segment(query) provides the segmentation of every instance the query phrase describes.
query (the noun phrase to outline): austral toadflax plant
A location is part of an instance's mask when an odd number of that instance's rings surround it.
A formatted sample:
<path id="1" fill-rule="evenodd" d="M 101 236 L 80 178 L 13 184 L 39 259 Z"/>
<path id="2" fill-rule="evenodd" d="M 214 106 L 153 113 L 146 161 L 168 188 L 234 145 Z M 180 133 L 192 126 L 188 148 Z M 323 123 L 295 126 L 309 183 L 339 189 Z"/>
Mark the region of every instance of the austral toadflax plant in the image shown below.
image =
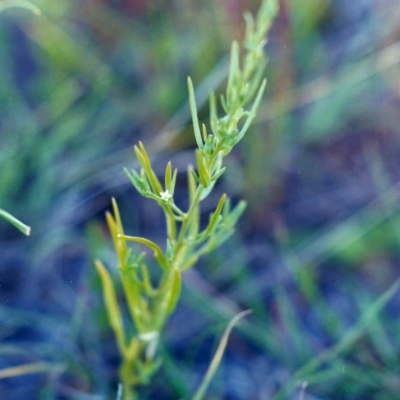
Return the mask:
<path id="1" fill-rule="evenodd" d="M 210 95 L 210 132 L 204 124 L 199 124 L 192 81 L 188 78 L 189 100 L 197 148 L 195 152 L 196 168 L 188 167 L 188 187 L 189 205 L 186 212 L 176 205 L 174 199 L 177 170 L 173 170 L 171 163 L 167 163 L 163 184 L 154 171 L 144 145 L 140 142 L 135 148 L 136 156 L 141 166 L 140 172 L 124 170 L 129 179 L 140 194 L 155 201 L 163 210 L 166 218 L 167 234 L 165 249 L 147 238 L 125 235 L 117 203 L 113 198 L 113 213 L 107 213 L 106 218 L 116 252 L 122 285 L 135 334 L 130 338 L 124 326 L 114 284 L 109 273 L 100 260 L 94 261 L 102 281 L 104 298 L 109 320 L 115 334 L 122 361 L 120 372 L 124 400 L 136 399 L 135 386 L 147 384 L 162 362 L 157 356 L 157 346 L 160 334 L 180 296 L 181 284 L 181 273 L 195 264 L 199 257 L 210 252 L 226 240 L 233 232 L 237 221 L 245 209 L 245 202 L 241 201 L 233 209 L 226 194 L 221 196 L 204 229 L 200 227 L 200 206 L 224 172 L 223 159 L 244 136 L 255 116 L 267 83 L 262 74 L 266 64 L 264 52 L 266 36 L 277 10 L 277 0 L 264 0 L 255 20 L 250 14 L 245 14 L 247 25 L 241 58 L 238 42 L 232 45 L 229 73 L 226 94 L 221 96 L 221 103 L 225 115 L 219 119 L 215 94 Z M 137 254 L 128 246 L 128 242 L 136 242 L 152 250 L 161 272 L 156 284 L 145 261 L 145 253 Z"/>

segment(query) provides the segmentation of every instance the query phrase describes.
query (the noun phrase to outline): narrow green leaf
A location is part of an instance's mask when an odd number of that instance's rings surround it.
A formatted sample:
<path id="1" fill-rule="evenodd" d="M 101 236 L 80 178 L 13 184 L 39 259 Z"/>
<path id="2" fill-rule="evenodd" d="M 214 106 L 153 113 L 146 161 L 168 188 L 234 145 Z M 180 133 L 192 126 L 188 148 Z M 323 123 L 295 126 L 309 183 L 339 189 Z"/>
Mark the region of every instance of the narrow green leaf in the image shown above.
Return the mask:
<path id="1" fill-rule="evenodd" d="M 130 171 L 125 168 L 124 167 L 124 171 L 127 176 L 131 182 L 138 192 L 144 196 L 146 196 L 147 193 L 150 188 L 148 184 L 147 180 L 143 179 L 134 169 Z"/>
<path id="2" fill-rule="evenodd" d="M 239 47 L 238 42 L 234 41 L 231 47 L 230 68 L 228 82 L 227 86 L 226 105 L 228 109 L 227 111 L 228 115 L 233 104 L 237 99 L 237 91 L 238 83 L 237 81 L 240 76 L 239 53 Z"/>
<path id="3" fill-rule="evenodd" d="M 187 270 L 189 268 L 194 265 L 195 265 L 199 258 L 199 256 L 197 255 L 193 255 L 183 262 L 180 268 L 183 271 Z"/>
<path id="4" fill-rule="evenodd" d="M 105 215 L 106 215 L 106 219 L 109 230 L 111 235 L 113 239 L 117 240 L 118 231 L 114 218 L 111 213 L 107 211 Z"/>
<path id="5" fill-rule="evenodd" d="M 210 219 L 210 221 L 206 229 L 203 234 L 206 238 L 215 227 L 220 216 L 222 209 L 223 206 L 228 195 L 224 194 L 223 194 L 220 199 L 215 210 Z"/>
<path id="6" fill-rule="evenodd" d="M 203 188 L 207 188 L 210 185 L 211 181 L 211 177 L 208 170 L 203 154 L 201 150 L 196 150 L 195 155 L 196 153 L 196 159 L 198 171 L 199 178 Z"/>
<path id="7" fill-rule="evenodd" d="M 159 262 L 160 266 L 167 270 L 168 266 L 168 265 L 165 258 L 163 253 L 160 247 L 155 243 L 146 238 L 130 236 L 122 234 L 118 234 L 118 238 L 123 240 L 137 242 L 145 245 L 154 251 L 154 255 L 157 261 Z"/>
<path id="8" fill-rule="evenodd" d="M 95 265 L 101 279 L 103 290 L 103 296 L 109 321 L 112 328 L 116 337 L 119 350 L 121 354 L 125 354 L 126 346 L 125 332 L 124 331 L 123 322 L 116 294 L 112 280 L 107 270 L 100 260 L 95 260 Z"/>
<path id="9" fill-rule="evenodd" d="M 142 280 L 143 285 L 147 295 L 154 295 L 157 291 L 153 286 L 151 282 L 149 271 L 145 264 L 141 264 L 141 268 Z"/>
<path id="10" fill-rule="evenodd" d="M 29 236 L 32 228 L 26 225 L 16 218 L 7 212 L 1 209 L 0 210 L 0 217 L 1 217 L 21 231 L 23 233 L 28 236 Z"/>
<path id="11" fill-rule="evenodd" d="M 267 0 L 269 1 L 264 0 L 261 5 L 256 17 L 256 27 L 255 31 L 257 40 L 261 40 L 265 37 L 267 32 L 270 28 L 274 19 L 277 14 L 279 9 L 279 5 L 277 0 Z"/>
<path id="12" fill-rule="evenodd" d="M 140 150 L 138 146 L 135 145 L 134 148 L 135 154 L 140 164 L 145 168 L 149 165 L 149 162 L 145 155 L 145 154 L 142 153 L 141 148 Z M 141 141 L 140 143 L 139 141 L 139 146 L 140 146 Z"/>
<path id="13" fill-rule="evenodd" d="M 236 224 L 238 220 L 243 213 L 247 205 L 245 201 L 241 200 L 229 214 L 225 219 L 224 217 L 224 223 L 225 223 L 230 227 L 234 227 Z"/>
<path id="14" fill-rule="evenodd" d="M 190 77 L 187 78 L 187 79 L 189 95 L 189 101 L 192 119 L 194 132 L 197 145 L 199 149 L 203 149 L 203 144 L 201 136 L 200 128 L 198 119 L 197 108 L 196 104 L 194 91 L 192 82 Z"/>
<path id="15" fill-rule="evenodd" d="M 41 373 L 59 373 L 65 371 L 65 364 L 58 364 L 47 362 L 42 362 L 30 362 L 0 369 L 0 380 L 18 377 L 22 377 L 24 375 L 36 374 Z"/>
<path id="16" fill-rule="evenodd" d="M 267 63 L 266 59 L 262 59 L 264 60 L 259 61 L 255 71 L 254 70 L 253 75 L 251 81 L 247 86 L 247 90 L 244 94 L 243 104 L 245 104 L 251 101 L 251 100 L 259 89 L 264 77 L 263 77 L 265 69 Z"/>
<path id="17" fill-rule="evenodd" d="M 245 40 L 244 38 L 245 47 L 250 50 L 250 46 L 254 41 L 254 19 L 251 13 L 249 12 L 244 12 L 244 18 L 246 23 Z"/>
<path id="18" fill-rule="evenodd" d="M 172 178 L 172 165 L 169 161 L 166 167 L 165 176 L 165 189 L 169 191 L 172 195 L 170 188 L 171 188 Z"/>
<path id="19" fill-rule="evenodd" d="M 226 169 L 226 167 L 224 167 L 220 169 L 215 173 L 213 174 L 211 179 L 213 180 L 211 181 L 215 181 L 219 179 L 225 171 Z"/>
<path id="20" fill-rule="evenodd" d="M 173 281 L 170 295 L 170 299 L 167 307 L 167 311 L 170 315 L 173 312 L 179 299 L 181 291 L 181 274 L 178 268 L 174 268 Z"/>
<path id="21" fill-rule="evenodd" d="M 201 200 L 203 200 L 210 194 L 214 187 L 216 182 L 214 179 L 202 192 L 200 199 Z"/>
<path id="22" fill-rule="evenodd" d="M 128 249 L 126 243 L 118 239 L 118 234 L 124 234 L 124 231 L 120 214 L 118 206 L 115 198 L 112 198 L 113 215 L 106 213 L 106 218 L 110 231 L 112 234 L 114 246 L 120 263 L 120 268 L 125 269 L 126 267 L 126 262 L 128 253 Z"/>
<path id="23" fill-rule="evenodd" d="M 152 362 L 139 362 L 136 364 L 137 370 L 138 368 L 138 373 L 143 384 L 145 385 L 149 383 L 151 378 L 157 371 L 161 366 L 162 364 L 162 360 L 160 359 L 155 359 L 157 360 L 152 360 Z"/>
<path id="24" fill-rule="evenodd" d="M 199 177 L 193 169 L 190 169 L 189 172 L 190 172 L 189 176 L 193 178 L 192 181 L 198 184 L 201 184 L 201 181 Z M 189 182 L 190 184 L 190 181 Z"/>
<path id="25" fill-rule="evenodd" d="M 120 233 L 123 234 L 124 232 L 120 215 L 119 209 L 116 201 L 115 198 L 112 198 L 112 204 L 113 212 L 117 229 L 119 234 Z"/>
<path id="26" fill-rule="evenodd" d="M 168 262 L 172 262 L 173 259 L 175 254 L 173 246 L 170 240 L 168 239 L 167 238 L 166 251 L 166 257 Z"/>
<path id="27" fill-rule="evenodd" d="M 247 118 L 245 123 L 239 133 L 237 137 L 236 143 L 239 142 L 247 131 L 250 126 L 256 115 L 256 112 L 261 102 L 263 94 L 264 93 L 267 81 L 264 79 L 259 89 L 255 100 L 250 111 L 248 118 Z"/>
<path id="28" fill-rule="evenodd" d="M 227 102 L 224 95 L 220 95 L 220 99 L 221 105 L 223 109 L 226 112 L 224 113 L 228 113 L 228 111 L 229 111 L 227 106 Z M 221 121 L 221 120 L 222 119 L 218 120 Z"/>
<path id="29" fill-rule="evenodd" d="M 174 193 L 176 182 L 178 170 L 176 168 L 173 173 L 173 174 L 170 186 L 171 187 L 167 188 L 172 195 L 174 194 Z"/>
<path id="30" fill-rule="evenodd" d="M 195 172 L 190 165 L 188 168 L 188 181 L 189 201 L 192 205 L 196 196 L 197 188 L 197 184 L 200 184 L 200 181 Z M 191 235 L 195 235 L 199 232 L 200 216 L 200 208 L 198 204 L 192 211 L 191 223 L 190 226 L 189 231 Z"/>
<path id="31" fill-rule="evenodd" d="M 216 100 L 214 92 L 213 91 L 210 95 L 209 99 L 210 117 L 210 123 L 211 129 L 214 135 L 219 138 L 218 126 L 217 107 Z"/>
<path id="32" fill-rule="evenodd" d="M 205 140 L 205 143 L 202 150 L 203 155 L 208 159 L 212 156 L 213 156 L 215 150 L 215 146 L 217 142 L 218 139 L 214 136 L 210 134 L 210 135 L 207 136 Z"/>
<path id="33" fill-rule="evenodd" d="M 143 168 L 144 171 L 155 194 L 159 195 L 160 192 L 164 192 L 162 186 L 157 177 L 157 176 L 152 168 L 151 163 L 146 150 L 142 142 L 139 141 L 138 146 L 134 147 L 135 152 L 138 159 Z"/>

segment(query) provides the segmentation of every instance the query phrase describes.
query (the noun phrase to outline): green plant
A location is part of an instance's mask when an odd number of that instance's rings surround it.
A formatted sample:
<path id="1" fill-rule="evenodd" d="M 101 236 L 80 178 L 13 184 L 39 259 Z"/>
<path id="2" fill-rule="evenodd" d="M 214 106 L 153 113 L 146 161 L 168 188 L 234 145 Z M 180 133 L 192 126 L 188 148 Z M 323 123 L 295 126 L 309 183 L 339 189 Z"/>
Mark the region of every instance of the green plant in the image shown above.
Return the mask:
<path id="1" fill-rule="evenodd" d="M 0 217 L 1 217 L 13 225 L 22 232 L 26 235 L 29 236 L 30 234 L 31 228 L 23 223 L 19 220 L 7 212 L 1 209 L 0 210 Z"/>
<path id="2" fill-rule="evenodd" d="M 2 0 L 0 3 L 0 12 L 8 8 L 19 7 L 27 9 L 38 15 L 40 14 L 40 10 L 34 5 L 28 1 L 22 0 Z M 13 225 L 22 232 L 26 235 L 30 235 L 31 228 L 23 223 L 19 220 L 4 210 L 0 208 L 0 217 L 4 219 Z"/>
<path id="3" fill-rule="evenodd" d="M 199 123 L 192 80 L 188 78 L 189 99 L 195 137 L 198 148 L 195 152 L 196 168 L 188 167 L 189 210 L 184 211 L 176 205 L 174 198 L 177 170 L 173 170 L 171 163 L 167 164 L 163 186 L 154 171 L 145 147 L 142 143 L 135 147 L 136 156 L 142 168 L 140 172 L 124 170 L 139 194 L 155 201 L 164 211 L 167 228 L 167 237 L 165 250 L 149 239 L 125 234 L 117 203 L 113 198 L 113 214 L 107 212 L 106 217 L 116 251 L 122 284 L 135 334 L 129 338 L 123 323 L 122 314 L 117 298 L 115 286 L 109 273 L 100 260 L 94 261 L 102 281 L 104 298 L 109 320 L 115 334 L 122 361 L 120 371 L 124 400 L 136 398 L 135 387 L 149 383 L 151 377 L 162 363 L 156 352 L 160 334 L 180 296 L 181 273 L 195 264 L 199 258 L 221 245 L 233 232 L 237 221 L 245 209 L 245 201 L 240 201 L 233 209 L 226 194 L 222 195 L 206 227 L 202 230 L 200 222 L 200 204 L 211 192 L 216 182 L 224 172 L 223 159 L 244 136 L 255 116 L 267 83 L 263 76 L 266 60 L 264 53 L 265 37 L 270 27 L 277 10 L 277 2 L 273 0 L 264 0 L 255 21 L 250 14 L 244 15 L 247 23 L 243 58 L 241 58 L 238 42 L 232 44 L 230 66 L 226 94 L 220 97 L 225 115 L 219 119 L 215 94 L 210 95 L 210 133 L 204 124 Z M 128 242 L 138 243 L 152 250 L 161 272 L 157 280 L 145 262 L 146 252 L 138 254 L 128 246 Z M 250 109 L 244 108 L 252 102 Z M 200 392 L 196 398 L 203 397 Z"/>
<path id="4" fill-rule="evenodd" d="M 22 0 L 2 0 L 0 3 L 0 12 L 6 9 L 15 7 L 19 7 L 27 9 L 34 13 L 34 14 L 39 15 L 41 11 L 37 7 L 28 1 Z M 13 225 L 27 236 L 31 235 L 30 234 L 31 228 L 23 223 L 12 215 L 4 210 L 0 208 L 0 217 L 4 219 Z"/>
<path id="5" fill-rule="evenodd" d="M 39 8 L 30 2 L 26 0 L 2 0 L 0 3 L 0 11 L 4 10 L 8 8 L 17 7 L 24 8 L 29 10 L 35 14 L 39 16 L 40 12 Z"/>

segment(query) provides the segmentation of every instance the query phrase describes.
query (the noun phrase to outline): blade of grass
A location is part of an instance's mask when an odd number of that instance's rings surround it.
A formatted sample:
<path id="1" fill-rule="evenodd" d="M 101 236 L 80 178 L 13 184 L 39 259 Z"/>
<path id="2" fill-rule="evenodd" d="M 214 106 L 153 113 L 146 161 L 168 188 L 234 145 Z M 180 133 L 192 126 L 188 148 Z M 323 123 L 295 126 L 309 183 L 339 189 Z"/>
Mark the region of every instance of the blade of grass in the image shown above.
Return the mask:
<path id="1" fill-rule="evenodd" d="M 30 235 L 31 229 L 31 228 L 7 212 L 1 209 L 0 210 L 0 217 L 1 217 L 13 225 L 23 233 L 28 236 Z"/>
<path id="2" fill-rule="evenodd" d="M 251 310 L 246 310 L 236 315 L 229 323 L 227 327 L 224 332 L 216 352 L 210 365 L 202 382 L 200 386 L 193 397 L 193 400 L 202 400 L 217 369 L 220 363 L 227 344 L 228 339 L 231 332 L 234 327 L 239 321 L 242 318 L 251 313 Z"/>
<path id="3" fill-rule="evenodd" d="M 33 363 L 29 363 L 7 368 L 0 370 L 0 379 L 12 378 L 13 377 L 30 374 L 50 372 L 54 372 L 56 370 L 61 370 L 65 367 L 57 363 L 56 365 L 48 363 L 42 362 L 35 362 Z"/>

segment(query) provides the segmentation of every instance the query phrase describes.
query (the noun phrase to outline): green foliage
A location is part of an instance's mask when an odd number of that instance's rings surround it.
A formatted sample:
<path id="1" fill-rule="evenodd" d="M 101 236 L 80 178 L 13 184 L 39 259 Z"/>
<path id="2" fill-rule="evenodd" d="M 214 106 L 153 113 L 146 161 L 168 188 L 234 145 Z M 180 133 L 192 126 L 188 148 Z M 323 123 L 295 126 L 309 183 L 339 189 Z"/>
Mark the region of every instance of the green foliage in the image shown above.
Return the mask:
<path id="1" fill-rule="evenodd" d="M 13 225 L 23 233 L 28 236 L 30 235 L 31 228 L 23 223 L 19 220 L 7 212 L 1 209 L 0 210 L 0 217 L 4 219 Z"/>
<path id="2" fill-rule="evenodd" d="M 0 12 L 6 9 L 15 7 L 19 7 L 27 9 L 38 15 L 40 14 L 40 10 L 34 5 L 28 1 L 20 0 L 3 0 L 0 3 Z M 22 232 L 26 235 L 30 235 L 31 228 L 23 223 L 19 220 L 4 210 L 0 209 L 0 217 L 4 219 L 13 225 Z"/>
<path id="3" fill-rule="evenodd" d="M 38 15 L 40 14 L 40 9 L 29 1 L 25 0 L 2 0 L 0 3 L 0 12 L 8 8 L 18 7 L 23 8 L 29 10 L 35 14 Z"/>
<path id="4" fill-rule="evenodd" d="M 121 279 L 131 318 L 136 334 L 129 339 L 124 328 L 120 309 L 111 277 L 101 262 L 96 260 L 96 266 L 102 280 L 105 304 L 111 325 L 114 331 L 122 358 L 120 376 L 126 400 L 135 397 L 134 386 L 148 384 L 151 375 L 160 367 L 160 359 L 155 354 L 160 334 L 169 316 L 173 311 L 180 296 L 181 286 L 181 273 L 195 264 L 199 258 L 219 246 L 232 235 L 236 222 L 246 207 L 243 201 L 232 208 L 226 194 L 222 195 L 205 228 L 200 228 L 201 203 L 210 193 L 217 181 L 224 174 L 223 159 L 244 136 L 255 116 L 266 85 L 266 80 L 262 76 L 266 61 L 264 54 L 265 37 L 277 10 L 277 2 L 270 0 L 264 0 L 255 21 L 249 13 L 245 15 L 247 27 L 243 48 L 245 53 L 242 62 L 239 53 L 239 46 L 235 41 L 232 45 L 230 67 L 226 94 L 220 97 L 225 116 L 219 118 L 214 93 L 210 97 L 210 133 L 203 123 L 200 127 L 192 80 L 188 78 L 189 99 L 195 137 L 198 148 L 195 152 L 196 170 L 191 167 L 187 170 L 189 205 L 186 212 L 176 205 L 174 198 L 177 170 L 168 162 L 165 172 L 164 184 L 161 183 L 153 169 L 145 147 L 141 142 L 135 148 L 136 157 L 141 166 L 140 172 L 124 170 L 132 184 L 141 195 L 155 201 L 162 209 L 166 217 L 167 235 L 165 250 L 149 239 L 125 234 L 117 204 L 113 199 L 113 215 L 107 212 L 107 223 L 113 239 Z M 138 255 L 126 244 L 131 241 L 143 245 L 152 251 L 161 271 L 161 276 L 155 285 L 143 253 Z M 219 362 L 221 349 L 195 399 L 200 399 Z M 245 107 L 252 102 L 250 109 Z M 228 338 L 225 334 L 223 342 Z"/>

